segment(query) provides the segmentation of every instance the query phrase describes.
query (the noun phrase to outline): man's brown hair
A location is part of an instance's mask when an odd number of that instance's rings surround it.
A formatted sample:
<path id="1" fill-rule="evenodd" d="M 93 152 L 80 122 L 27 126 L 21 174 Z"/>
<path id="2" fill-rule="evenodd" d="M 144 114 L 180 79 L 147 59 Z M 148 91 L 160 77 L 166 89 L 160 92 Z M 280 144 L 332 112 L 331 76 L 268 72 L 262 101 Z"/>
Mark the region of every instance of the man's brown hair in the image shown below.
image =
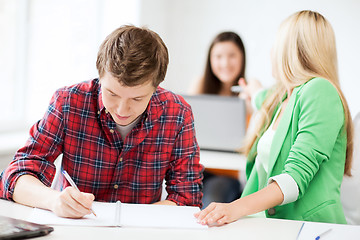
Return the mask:
<path id="1" fill-rule="evenodd" d="M 101 45 L 98 52 L 96 65 L 100 78 L 104 76 L 105 72 L 110 73 L 113 77 L 117 78 L 119 82 L 127 86 L 133 86 L 140 85 L 150 80 L 152 81 L 153 86 L 157 87 L 164 79 L 166 74 L 168 62 L 168 50 L 164 43 L 158 34 L 146 28 L 142 28 L 126 25 L 115 30 L 109 35 L 108 35 Z"/>

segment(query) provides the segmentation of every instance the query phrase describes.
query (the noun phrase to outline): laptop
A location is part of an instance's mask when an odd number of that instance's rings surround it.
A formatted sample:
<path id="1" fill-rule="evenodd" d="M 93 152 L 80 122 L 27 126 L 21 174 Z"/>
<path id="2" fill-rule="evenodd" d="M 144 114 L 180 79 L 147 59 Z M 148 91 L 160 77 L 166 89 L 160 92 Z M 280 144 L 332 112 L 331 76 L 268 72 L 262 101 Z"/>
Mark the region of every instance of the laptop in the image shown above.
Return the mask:
<path id="1" fill-rule="evenodd" d="M 186 101 L 191 105 L 194 117 L 196 136 L 199 146 L 201 150 L 209 150 L 231 152 L 237 152 L 242 145 L 246 129 L 246 114 L 245 101 L 235 96 L 224 96 L 205 94 L 200 95 L 182 95 Z"/>
<path id="2" fill-rule="evenodd" d="M 6 239 L 23 239 L 41 236 L 47 235 L 48 234 L 54 230 L 53 227 L 33 223 L 21 220 L 3 216 L 0 216 L 0 238 L 1 240 Z"/>

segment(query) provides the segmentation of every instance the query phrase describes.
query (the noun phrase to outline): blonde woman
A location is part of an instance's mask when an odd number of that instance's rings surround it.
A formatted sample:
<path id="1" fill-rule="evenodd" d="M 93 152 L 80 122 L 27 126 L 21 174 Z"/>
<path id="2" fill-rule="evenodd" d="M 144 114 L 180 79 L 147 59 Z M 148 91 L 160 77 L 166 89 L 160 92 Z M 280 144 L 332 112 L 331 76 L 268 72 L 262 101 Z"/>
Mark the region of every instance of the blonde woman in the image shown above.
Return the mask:
<path id="1" fill-rule="evenodd" d="M 311 11 L 301 11 L 290 16 L 281 25 L 272 52 L 273 75 L 277 82 L 272 89 L 258 93 L 254 100 L 260 108 L 258 128 L 247 135 L 247 143 L 244 148 L 248 156 L 248 160 L 246 172 L 248 180 L 241 198 L 229 203 L 211 203 L 207 208 L 196 214 L 197 220 L 203 224 L 223 224 L 232 222 L 244 216 L 259 213 L 267 217 L 309 221 L 337 223 L 346 223 L 340 199 L 340 188 L 342 180 L 344 174 L 349 175 L 352 161 L 352 123 L 347 103 L 340 88 L 337 69 L 337 57 L 334 32 L 330 24 L 321 14 Z M 242 84 L 249 96 L 255 91 L 251 82 L 246 86 Z"/>

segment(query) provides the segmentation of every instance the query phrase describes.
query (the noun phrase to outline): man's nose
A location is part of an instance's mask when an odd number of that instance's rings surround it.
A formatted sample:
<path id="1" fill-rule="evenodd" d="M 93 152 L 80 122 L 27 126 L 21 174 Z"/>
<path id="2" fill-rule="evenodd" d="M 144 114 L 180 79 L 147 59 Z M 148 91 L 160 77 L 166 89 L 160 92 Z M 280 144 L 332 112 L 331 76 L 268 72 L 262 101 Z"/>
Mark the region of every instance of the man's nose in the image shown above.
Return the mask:
<path id="1" fill-rule="evenodd" d="M 119 114 L 121 116 L 127 116 L 127 115 L 129 108 L 129 103 L 128 105 L 127 101 L 120 101 L 118 104 L 117 108 L 116 111 L 117 109 L 117 114 Z"/>

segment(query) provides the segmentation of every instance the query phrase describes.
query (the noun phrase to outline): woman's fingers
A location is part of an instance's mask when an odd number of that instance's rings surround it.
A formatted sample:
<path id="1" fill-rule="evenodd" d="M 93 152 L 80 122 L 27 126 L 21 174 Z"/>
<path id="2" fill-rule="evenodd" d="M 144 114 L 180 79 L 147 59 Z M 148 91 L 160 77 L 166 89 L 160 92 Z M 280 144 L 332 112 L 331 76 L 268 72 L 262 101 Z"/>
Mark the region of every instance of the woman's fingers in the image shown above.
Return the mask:
<path id="1" fill-rule="evenodd" d="M 197 217 L 198 222 L 206 224 L 203 220 L 204 220 L 209 213 L 215 209 L 215 203 L 212 203 L 207 207 L 201 211 L 195 214 L 195 217 Z"/>
<path id="2" fill-rule="evenodd" d="M 238 219 L 240 216 L 236 216 L 236 212 L 234 208 L 234 205 L 226 203 L 211 203 L 207 208 L 196 214 L 199 223 L 206 225 L 206 224 L 210 226 L 217 226 L 226 224 L 234 221 Z"/>

